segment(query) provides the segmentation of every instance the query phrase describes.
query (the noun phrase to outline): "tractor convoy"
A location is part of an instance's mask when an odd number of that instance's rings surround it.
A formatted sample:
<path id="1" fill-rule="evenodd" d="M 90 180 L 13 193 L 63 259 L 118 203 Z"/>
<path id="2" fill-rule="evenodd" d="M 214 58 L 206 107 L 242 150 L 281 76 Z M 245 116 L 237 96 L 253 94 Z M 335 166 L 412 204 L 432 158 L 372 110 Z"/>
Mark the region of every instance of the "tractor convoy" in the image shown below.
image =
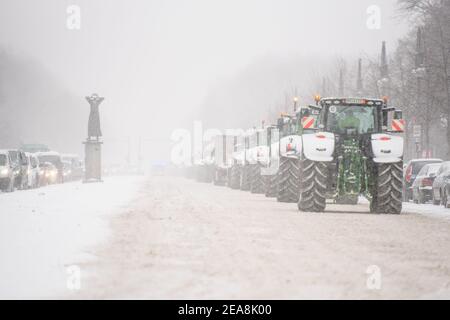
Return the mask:
<path id="1" fill-rule="evenodd" d="M 324 212 L 328 203 L 356 205 L 361 195 L 369 200 L 371 213 L 400 214 L 402 209 L 403 139 L 400 134 L 404 125 L 401 111 L 389 106 L 386 99 L 346 98 L 322 98 L 315 96 L 316 105 L 296 107 L 292 114 L 281 114 L 275 125 L 263 125 L 259 128 L 253 128 L 241 134 L 217 136 L 205 145 L 202 157 L 193 165 L 197 180 L 257 194 L 263 194 L 269 198 L 276 198 L 277 202 L 296 203 L 301 212 Z"/>

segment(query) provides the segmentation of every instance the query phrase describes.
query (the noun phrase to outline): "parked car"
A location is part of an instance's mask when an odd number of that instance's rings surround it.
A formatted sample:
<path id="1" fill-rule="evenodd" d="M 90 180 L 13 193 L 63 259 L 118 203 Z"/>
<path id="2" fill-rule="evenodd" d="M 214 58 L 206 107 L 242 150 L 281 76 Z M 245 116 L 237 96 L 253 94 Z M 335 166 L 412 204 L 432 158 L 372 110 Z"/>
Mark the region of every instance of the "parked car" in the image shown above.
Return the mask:
<path id="1" fill-rule="evenodd" d="M 449 200 L 448 196 L 450 196 L 449 190 L 450 184 L 450 161 L 444 162 L 438 171 L 432 187 L 433 197 L 433 205 L 439 205 L 443 204 L 445 207 L 449 207 Z"/>
<path id="2" fill-rule="evenodd" d="M 39 160 L 39 162 L 43 163 L 48 162 L 54 165 L 57 171 L 56 179 L 56 183 L 63 183 L 64 181 L 64 169 L 62 160 L 61 155 L 57 152 L 51 151 L 49 152 L 39 152 L 36 154 Z"/>
<path id="3" fill-rule="evenodd" d="M 40 162 L 39 167 L 39 184 L 40 186 L 44 186 L 57 183 L 58 179 L 58 170 L 55 165 L 54 165 L 50 162 Z"/>
<path id="4" fill-rule="evenodd" d="M 30 153 L 26 153 L 26 155 L 28 159 L 28 171 L 27 169 L 28 175 L 28 180 L 27 178 L 28 184 L 27 188 L 37 188 L 39 185 L 39 161 L 36 155 Z"/>
<path id="5" fill-rule="evenodd" d="M 13 192 L 15 183 L 14 181 L 15 177 L 14 168 L 15 164 L 11 161 L 9 153 L 7 150 L 0 150 L 0 187 L 1 191 L 6 192 Z"/>
<path id="6" fill-rule="evenodd" d="M 72 180 L 81 180 L 83 176 L 83 164 L 78 155 L 74 154 L 62 154 L 61 157 L 64 164 L 65 181 Z"/>
<path id="7" fill-rule="evenodd" d="M 433 164 L 428 164 L 423 167 L 419 172 L 412 185 L 413 195 L 413 202 L 422 204 L 433 199 L 432 193 L 432 189 L 433 183 L 442 164 L 440 163 L 435 163 Z"/>
<path id="8" fill-rule="evenodd" d="M 413 193 L 412 186 L 419 172 L 425 165 L 430 164 L 437 163 L 441 163 L 444 161 L 440 159 L 413 159 L 408 162 L 404 171 L 403 184 L 403 201 L 407 202 L 413 199 Z"/>
<path id="9" fill-rule="evenodd" d="M 24 152 L 20 150 L 14 149 L 10 149 L 12 150 L 8 150 L 11 160 L 14 164 L 15 182 L 15 187 L 19 189 L 25 189 L 28 185 L 28 160 Z"/>

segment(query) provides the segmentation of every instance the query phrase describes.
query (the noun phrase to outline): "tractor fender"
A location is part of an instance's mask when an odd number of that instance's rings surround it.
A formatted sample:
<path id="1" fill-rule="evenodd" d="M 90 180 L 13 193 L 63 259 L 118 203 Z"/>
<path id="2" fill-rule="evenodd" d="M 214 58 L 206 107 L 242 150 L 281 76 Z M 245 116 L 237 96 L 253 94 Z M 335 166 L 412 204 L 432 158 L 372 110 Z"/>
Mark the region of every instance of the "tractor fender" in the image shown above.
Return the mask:
<path id="1" fill-rule="evenodd" d="M 258 150 L 257 147 L 254 147 L 249 149 L 248 148 L 246 160 L 251 164 L 256 164 L 257 162 L 257 154 Z"/>
<path id="2" fill-rule="evenodd" d="M 311 134 L 305 134 L 302 136 L 303 142 L 303 153 L 306 159 L 313 161 L 324 162 L 329 162 L 333 161 L 333 155 L 335 147 L 335 137 L 333 133 L 325 132 L 318 132 Z"/>
<path id="3" fill-rule="evenodd" d="M 302 154 L 302 149 L 303 145 L 301 136 L 296 135 L 292 135 L 283 138 L 280 140 L 279 151 L 281 157 L 292 158 L 300 158 L 301 152 Z"/>
<path id="4" fill-rule="evenodd" d="M 244 157 L 245 153 L 244 152 L 246 151 L 242 150 L 241 151 L 237 151 L 232 154 L 232 156 L 233 160 L 234 160 L 239 164 L 244 164 Z"/>
<path id="5" fill-rule="evenodd" d="M 266 166 L 268 165 L 270 161 L 269 156 L 269 147 L 267 146 L 261 146 L 257 147 L 257 159 L 258 163 L 262 164 L 262 165 Z"/>
<path id="6" fill-rule="evenodd" d="M 376 163 L 395 163 L 401 161 L 403 156 L 403 137 L 386 134 L 373 134 L 371 137 L 371 141 L 373 156 L 374 156 L 373 161 Z"/>
<path id="7" fill-rule="evenodd" d="M 279 150 L 280 143 L 278 142 L 274 143 L 273 143 L 270 148 L 271 148 L 271 155 L 270 157 L 271 161 L 277 161 L 279 158 Z"/>

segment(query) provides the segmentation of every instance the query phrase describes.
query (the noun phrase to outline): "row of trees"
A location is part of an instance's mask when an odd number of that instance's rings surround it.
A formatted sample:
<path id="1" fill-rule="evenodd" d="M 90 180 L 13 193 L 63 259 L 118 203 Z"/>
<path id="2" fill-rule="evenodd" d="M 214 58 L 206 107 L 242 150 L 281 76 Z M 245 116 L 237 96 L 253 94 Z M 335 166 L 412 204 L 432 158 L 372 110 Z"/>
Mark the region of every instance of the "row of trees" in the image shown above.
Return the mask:
<path id="1" fill-rule="evenodd" d="M 405 134 L 405 158 L 426 157 L 438 157 L 450 159 L 450 19 L 450 0 L 399 0 L 398 4 L 400 13 L 412 21 L 412 27 L 408 34 L 399 40 L 393 52 L 388 54 L 386 43 L 382 43 L 380 55 L 363 57 L 357 61 L 349 61 L 343 58 L 336 59 L 331 65 L 330 69 L 323 71 L 323 76 L 316 78 L 310 92 L 317 92 L 324 96 L 364 96 L 377 97 L 388 96 L 391 104 L 404 111 L 404 117 L 407 121 L 407 126 Z M 281 108 L 288 108 L 285 98 Z M 288 95 L 295 96 L 296 92 L 289 92 Z"/>

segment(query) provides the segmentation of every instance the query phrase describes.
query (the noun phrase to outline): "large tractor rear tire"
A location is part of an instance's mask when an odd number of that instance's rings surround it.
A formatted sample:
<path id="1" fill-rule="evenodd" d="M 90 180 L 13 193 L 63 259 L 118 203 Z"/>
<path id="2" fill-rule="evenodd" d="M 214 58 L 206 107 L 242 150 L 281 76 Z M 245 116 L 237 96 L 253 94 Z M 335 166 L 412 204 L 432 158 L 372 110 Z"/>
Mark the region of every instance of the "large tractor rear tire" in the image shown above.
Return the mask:
<path id="1" fill-rule="evenodd" d="M 261 168 L 259 164 L 255 164 L 251 166 L 251 171 L 250 169 L 251 174 L 250 181 L 251 187 L 250 185 L 250 190 L 252 194 L 264 194 L 265 192 L 265 183 L 264 178 L 261 174 Z"/>
<path id="2" fill-rule="evenodd" d="M 241 177 L 240 190 L 243 191 L 250 191 L 251 186 L 250 183 L 250 166 L 248 165 L 244 165 L 241 169 Z"/>
<path id="3" fill-rule="evenodd" d="M 299 199 L 300 181 L 301 177 L 300 165 L 300 161 L 296 159 L 281 157 L 280 162 L 279 172 L 278 179 L 278 190 L 277 201 L 284 203 L 297 203 Z"/>
<path id="4" fill-rule="evenodd" d="M 374 172 L 374 181 L 372 195 L 372 200 L 370 206 L 371 212 L 375 213 L 392 214 L 400 214 L 402 209 L 402 162 L 397 162 L 399 163 L 374 164 L 373 168 Z"/>
<path id="5" fill-rule="evenodd" d="M 240 189 L 240 180 L 241 170 L 238 165 L 234 165 L 230 170 L 231 171 L 230 174 L 228 182 L 228 187 L 234 190 L 236 190 Z"/>
<path id="6" fill-rule="evenodd" d="M 312 161 L 305 159 L 301 161 L 301 168 L 302 180 L 300 184 L 300 195 L 298 203 L 298 210 L 305 212 L 324 212 L 326 207 L 326 197 L 328 174 L 328 169 L 326 163 Z"/>
<path id="7" fill-rule="evenodd" d="M 271 175 L 267 176 L 266 188 L 265 195 L 268 198 L 276 198 L 278 193 L 278 174 L 273 174 L 275 175 Z"/>

